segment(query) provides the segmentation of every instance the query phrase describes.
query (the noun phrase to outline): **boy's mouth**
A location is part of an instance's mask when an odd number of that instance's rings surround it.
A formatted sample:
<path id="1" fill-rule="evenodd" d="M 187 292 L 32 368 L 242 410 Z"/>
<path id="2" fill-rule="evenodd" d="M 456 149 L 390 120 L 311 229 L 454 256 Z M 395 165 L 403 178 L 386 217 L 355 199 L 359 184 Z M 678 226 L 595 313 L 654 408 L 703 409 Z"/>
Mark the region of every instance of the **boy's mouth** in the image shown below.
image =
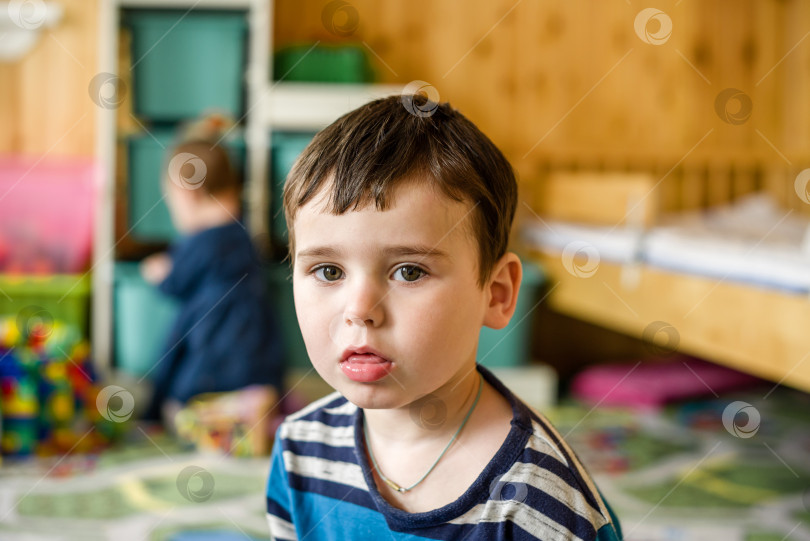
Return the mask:
<path id="1" fill-rule="evenodd" d="M 341 358 L 340 366 L 345 375 L 350 379 L 357 382 L 366 383 L 377 381 L 388 375 L 393 367 L 393 363 L 384 357 L 377 351 L 367 347 L 353 348 L 345 350 Z"/>

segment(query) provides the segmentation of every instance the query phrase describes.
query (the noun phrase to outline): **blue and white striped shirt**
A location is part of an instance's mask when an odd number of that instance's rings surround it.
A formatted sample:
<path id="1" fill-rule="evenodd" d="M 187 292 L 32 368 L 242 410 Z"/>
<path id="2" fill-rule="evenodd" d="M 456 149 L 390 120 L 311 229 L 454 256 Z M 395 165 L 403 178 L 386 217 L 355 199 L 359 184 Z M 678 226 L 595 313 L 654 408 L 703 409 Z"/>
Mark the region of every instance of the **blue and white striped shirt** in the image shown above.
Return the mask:
<path id="1" fill-rule="evenodd" d="M 454 540 L 555 540 L 612 541 L 621 539 L 621 531 L 617 521 L 577 457 L 547 420 L 517 398 L 485 368 L 477 366 L 484 378 L 506 397 L 512 406 L 513 418 L 507 439 L 470 488 L 454 502 L 430 512 L 411 513 L 392 507 L 378 492 L 365 454 L 362 411 L 337 393 L 327 396 L 286 419 L 277 432 L 267 490 L 267 515 L 273 540 L 360 541 L 368 539 L 415 540 L 429 539 Z"/>

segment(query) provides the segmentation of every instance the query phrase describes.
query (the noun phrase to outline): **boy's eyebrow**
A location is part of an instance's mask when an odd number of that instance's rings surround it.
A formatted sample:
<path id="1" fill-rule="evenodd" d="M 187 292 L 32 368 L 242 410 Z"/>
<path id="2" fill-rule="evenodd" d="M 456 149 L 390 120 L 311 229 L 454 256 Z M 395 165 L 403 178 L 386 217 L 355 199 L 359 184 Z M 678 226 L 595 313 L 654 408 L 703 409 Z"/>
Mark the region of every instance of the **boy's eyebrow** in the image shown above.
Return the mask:
<path id="1" fill-rule="evenodd" d="M 381 252 L 386 255 L 391 256 L 412 256 L 431 257 L 446 258 L 450 256 L 447 253 L 434 247 L 430 247 L 426 245 L 396 245 L 383 248 Z M 296 257 L 318 257 L 333 258 L 338 256 L 340 252 L 332 247 L 328 246 L 315 246 L 317 247 L 308 248 L 297 253 Z"/>
<path id="2" fill-rule="evenodd" d="M 306 249 L 301 251 L 296 254 L 296 258 L 305 257 L 321 257 L 332 258 L 337 256 L 338 251 L 330 247 L 326 246 L 322 246 L 320 247 L 315 247 Z"/>
<path id="3" fill-rule="evenodd" d="M 382 250 L 386 255 L 403 256 L 439 257 L 449 257 L 447 253 L 434 247 L 430 247 L 426 245 L 397 245 L 395 246 L 388 247 Z"/>

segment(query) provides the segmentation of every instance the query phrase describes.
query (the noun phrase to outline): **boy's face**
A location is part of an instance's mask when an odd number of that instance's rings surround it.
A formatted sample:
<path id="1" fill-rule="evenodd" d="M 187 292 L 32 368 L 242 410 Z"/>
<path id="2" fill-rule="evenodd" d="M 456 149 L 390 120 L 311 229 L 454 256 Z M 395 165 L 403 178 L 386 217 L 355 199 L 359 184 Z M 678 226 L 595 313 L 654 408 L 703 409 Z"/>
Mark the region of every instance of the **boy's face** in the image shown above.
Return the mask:
<path id="1" fill-rule="evenodd" d="M 373 205 L 337 216 L 323 212 L 323 192 L 297 211 L 293 229 L 295 237 L 294 292 L 297 316 L 311 361 L 322 378 L 352 402 L 363 408 L 399 408 L 440 389 L 449 390 L 474 369 L 477 341 L 490 295 L 478 285 L 479 255 L 471 224 L 472 204 L 453 201 L 423 183 L 405 182 L 396 189 L 389 209 L 380 213 Z"/>

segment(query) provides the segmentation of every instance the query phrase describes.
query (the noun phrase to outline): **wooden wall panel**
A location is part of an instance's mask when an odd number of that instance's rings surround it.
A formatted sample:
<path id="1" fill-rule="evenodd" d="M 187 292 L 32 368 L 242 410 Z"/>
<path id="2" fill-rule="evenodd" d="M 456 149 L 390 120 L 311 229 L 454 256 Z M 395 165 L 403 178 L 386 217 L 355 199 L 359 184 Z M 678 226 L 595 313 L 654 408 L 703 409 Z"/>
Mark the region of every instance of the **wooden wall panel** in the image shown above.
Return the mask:
<path id="1" fill-rule="evenodd" d="M 775 69 L 771 69 L 810 26 L 807 6 L 799 0 L 686 2 L 665 0 L 657 5 L 672 21 L 672 34 L 663 45 L 646 44 L 636 33 L 633 22 L 642 7 L 626 3 L 589 0 L 529 2 L 512 0 L 447 0 L 404 2 L 350 1 L 362 21 L 354 35 L 339 37 L 325 31 L 320 17 L 327 0 L 278 0 L 275 45 L 314 39 L 329 41 L 364 41 L 390 66 L 390 70 L 375 59 L 382 81 L 403 83 L 419 78 L 436 86 L 442 98 L 452 101 L 500 145 L 525 179 L 541 168 L 551 154 L 574 156 L 579 164 L 599 164 L 603 167 L 647 158 L 665 172 L 680 161 L 700 163 L 718 152 L 730 160 L 755 154 L 770 162 L 782 161 L 796 147 L 785 138 L 792 135 L 810 143 L 810 108 L 800 99 L 810 82 L 810 40 Z M 750 118 L 739 124 L 727 123 L 716 110 L 715 99 L 726 88 L 738 88 L 753 101 Z M 681 178 L 673 174 L 662 189 L 669 194 L 682 194 Z M 801 76 L 803 83 L 788 93 L 791 105 L 782 107 L 786 82 Z M 732 100 L 727 107 L 734 114 L 739 104 Z M 696 188 L 690 186 L 690 200 L 695 200 Z"/>
<path id="2" fill-rule="evenodd" d="M 416 0 L 409 2 L 348 1 L 358 18 L 357 30 L 348 36 L 336 35 L 323 23 L 322 14 L 330 0 L 276 0 L 274 46 L 318 40 L 325 43 L 355 40 L 368 48 L 381 82 L 405 83 L 419 78 L 435 86 L 441 96 L 460 108 L 502 147 L 528 185 L 552 155 L 565 156 L 581 166 L 616 167 L 644 162 L 659 163 L 665 172 L 683 158 L 700 164 L 716 153 L 734 161 L 755 154 L 769 164 L 786 166 L 785 184 L 810 162 L 810 22 L 810 4 L 801 0 L 718 0 L 711 2 L 661 1 L 657 6 L 673 20 L 672 36 L 662 45 L 645 44 L 636 34 L 633 23 L 642 6 L 621 2 L 548 0 L 543 2 L 511 0 Z M 59 0 L 66 10 L 61 24 L 45 33 L 34 51 L 17 63 L 0 65 L 0 118 L 12 128 L 0 132 L 0 152 L 92 154 L 94 146 L 94 107 L 86 90 L 97 66 L 99 0 Z M 715 97 L 725 88 L 738 88 L 753 99 L 751 118 L 741 125 L 727 124 L 715 111 Z M 672 197 L 683 197 L 682 178 L 673 174 L 662 189 Z M 688 198 L 696 199 L 698 191 L 691 176 Z"/>
<path id="3" fill-rule="evenodd" d="M 14 106 L 18 101 L 17 95 L 18 87 L 14 82 L 17 81 L 17 65 L 10 63 L 0 63 L 0 122 L 3 127 L 0 131 L 0 153 L 9 152 L 13 150 L 17 145 L 18 131 L 18 123 Z"/>
<path id="4" fill-rule="evenodd" d="M 64 10 L 62 19 L 54 28 L 44 30 L 35 48 L 19 61 L 0 65 L 0 79 L 4 88 L 0 93 L 0 116 L 3 120 L 4 128 L 0 140 L 0 153 L 65 155 L 70 156 L 88 156 L 93 154 L 95 142 L 95 106 L 89 98 L 88 87 L 93 76 L 97 73 L 98 21 L 98 0 L 59 0 Z"/>
<path id="5" fill-rule="evenodd" d="M 784 131 L 782 139 L 785 145 L 787 155 L 791 158 L 806 157 L 810 155 L 810 3 L 802 0 L 786 0 L 785 11 L 782 23 L 782 31 L 777 34 L 779 46 L 779 57 L 789 52 L 775 72 L 784 82 L 783 94 L 784 98 L 777 101 L 780 106 L 780 116 L 783 120 Z"/>

